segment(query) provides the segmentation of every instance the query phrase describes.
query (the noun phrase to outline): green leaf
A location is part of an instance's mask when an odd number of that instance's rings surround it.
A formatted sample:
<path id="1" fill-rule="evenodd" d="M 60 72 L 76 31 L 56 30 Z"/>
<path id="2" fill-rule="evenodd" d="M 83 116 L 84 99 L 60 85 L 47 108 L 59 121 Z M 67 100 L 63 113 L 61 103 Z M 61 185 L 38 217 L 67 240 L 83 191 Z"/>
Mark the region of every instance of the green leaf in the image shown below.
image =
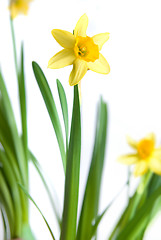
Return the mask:
<path id="1" fill-rule="evenodd" d="M 21 236 L 22 222 L 22 207 L 20 194 L 17 186 L 17 182 L 16 177 L 12 171 L 12 169 L 8 162 L 8 160 L 4 152 L 0 151 L 0 160 L 2 164 L 2 166 L 1 170 L 4 176 L 6 183 L 9 187 L 11 196 L 12 196 L 12 199 L 14 211 L 14 218 L 17 220 L 15 221 L 14 222 L 14 236 Z"/>
<path id="2" fill-rule="evenodd" d="M 134 194 L 129 200 L 128 204 L 119 220 L 111 234 L 109 238 L 109 240 L 111 240 L 117 238 L 117 235 L 124 229 L 128 222 L 129 222 L 144 203 L 146 201 L 147 195 L 147 189 L 149 188 L 151 179 L 152 177 L 152 173 L 149 171 L 147 174 L 142 177 L 138 187 Z"/>
<path id="3" fill-rule="evenodd" d="M 28 185 L 28 181 L 26 165 L 26 161 L 21 140 L 18 134 L 18 132 L 13 112 L 9 98 L 5 85 L 5 84 L 2 76 L 0 72 L 0 97 L 1 95 L 0 102 L 0 141 L 5 151 L 7 158 L 7 162 L 9 163 L 13 173 L 16 178 L 16 181 L 18 181 L 22 183 L 26 186 L 27 189 Z M 22 205 L 23 210 L 22 213 L 23 217 L 23 221 L 28 222 L 28 204 L 27 200 L 24 195 L 20 194 Z"/>
<path id="4" fill-rule="evenodd" d="M 26 101 L 26 95 L 25 84 L 24 67 L 24 57 L 23 44 L 21 47 L 21 64 L 20 71 L 18 79 L 19 95 L 20 108 L 21 112 L 21 116 L 22 134 L 22 138 L 24 149 L 24 151 L 26 159 L 26 167 L 28 170 L 28 152 L 27 135 L 27 118 Z"/>
<path id="5" fill-rule="evenodd" d="M 2 170 L 0 170 L 0 201 L 2 204 L 2 205 L 4 208 L 7 215 L 8 220 L 9 224 L 10 231 L 12 236 L 13 236 L 14 230 L 14 209 L 12 197 L 11 195 L 5 179 L 3 175 Z"/>
<path id="6" fill-rule="evenodd" d="M 90 239 L 92 239 L 92 238 L 96 233 L 98 226 L 100 223 L 103 217 L 110 207 L 111 205 L 110 203 L 109 206 L 105 207 L 107 208 L 101 213 L 103 214 L 98 215 L 95 221 L 94 220 L 94 224 L 92 224 L 91 232 L 90 235 Z"/>
<path id="7" fill-rule="evenodd" d="M 95 234 L 97 230 L 98 226 L 100 223 L 102 219 L 108 210 L 112 205 L 118 197 L 122 192 L 124 189 L 127 184 L 128 186 L 128 180 L 127 182 L 120 191 L 114 198 L 110 203 L 101 214 L 96 217 L 96 220 L 95 220 L 93 225 L 92 226 L 91 234 L 90 239 L 92 239 L 92 238 Z"/>
<path id="8" fill-rule="evenodd" d="M 64 89 L 62 85 L 58 79 L 57 80 L 57 85 L 59 96 L 60 101 L 62 110 L 63 117 L 64 121 L 66 136 L 66 151 L 68 148 L 68 108 L 67 101 Z"/>
<path id="9" fill-rule="evenodd" d="M 12 136 L 9 125 L 8 124 L 5 114 L 4 106 L 3 105 L 3 101 L 1 97 L 0 100 L 0 130 L 3 134 L 4 137 L 7 141 L 7 143 L 12 149 L 14 153 L 14 146 Z"/>
<path id="10" fill-rule="evenodd" d="M 58 210 L 53 198 L 47 183 L 46 182 L 44 177 L 42 173 L 42 171 L 38 162 L 36 158 L 30 150 L 29 155 L 29 156 L 37 171 L 44 185 L 49 197 L 50 201 L 56 217 L 59 227 L 61 227 L 61 219 L 59 215 Z"/>
<path id="11" fill-rule="evenodd" d="M 2 145 L 4 148 L 5 152 L 4 153 L 1 149 L 3 155 L 5 155 L 6 163 L 7 161 L 8 167 L 6 168 L 10 169 L 7 171 L 12 171 L 13 176 L 14 175 L 16 183 L 17 182 L 22 182 L 22 178 L 21 178 L 19 170 L 17 164 L 15 156 L 12 149 L 11 148 L 9 144 L 9 139 L 4 135 L 5 133 L 2 128 L 3 125 L 0 125 L 0 141 Z M 22 214 L 22 220 L 20 221 L 26 222 L 28 218 L 28 202 L 25 196 L 22 192 L 20 192 L 21 204 L 22 204 L 21 208 Z M 3 171 L 3 161 L 0 156 L 0 164 L 2 164 L 2 168 L 1 171 Z M 13 186 L 9 184 L 8 186 L 11 190 L 11 196 L 12 194 L 12 189 L 14 192 L 14 189 L 10 186 Z M 6 181 L 7 181 L 6 177 L 5 180 Z M 3 186 L 0 187 L 1 189 Z M 19 204 L 18 202 L 17 204 Z"/>
<path id="12" fill-rule="evenodd" d="M 62 130 L 58 114 L 54 100 L 49 86 L 44 74 L 39 66 L 36 62 L 32 62 L 33 69 L 35 76 L 36 79 L 42 95 L 48 111 L 50 118 L 54 128 L 58 143 L 62 159 L 64 170 L 66 170 L 66 159 L 64 143 L 63 138 Z"/>
<path id="13" fill-rule="evenodd" d="M 13 141 L 12 136 L 9 125 L 8 124 L 7 120 L 5 116 L 4 105 L 3 107 L 2 99 L 0 99 L 0 142 L 2 145 L 5 151 L 8 158 L 9 163 L 12 169 L 12 170 L 17 178 L 17 179 L 19 182 L 23 181 L 21 174 L 18 167 L 18 162 L 17 162 L 15 150 Z"/>
<path id="14" fill-rule="evenodd" d="M 4 234 L 4 239 L 11 239 L 11 233 L 10 235 L 11 231 L 12 231 L 10 226 L 9 225 L 8 219 L 5 209 L 5 202 L 1 201 L 1 195 L 0 197 L 0 209 L 2 217 L 3 224 Z"/>
<path id="15" fill-rule="evenodd" d="M 149 213 L 152 209 L 155 203 L 155 202 L 161 194 L 161 185 L 160 188 L 159 186 L 147 200 L 146 198 L 146 201 L 142 207 L 136 212 L 133 218 L 129 221 L 121 232 L 117 237 L 117 240 L 122 240 L 126 239 L 128 240 L 135 239 L 142 230 L 144 226 L 147 221 L 148 216 L 149 218 Z"/>
<path id="16" fill-rule="evenodd" d="M 80 216 L 77 235 L 77 240 L 90 240 L 91 238 L 93 226 L 92 225 L 93 221 L 97 218 L 98 212 L 99 199 L 101 182 L 104 160 L 106 142 L 107 122 L 107 107 L 106 102 L 105 104 L 101 98 L 101 100 L 98 109 L 97 120 L 96 131 L 95 140 L 92 159 L 87 181 L 86 186 L 83 203 Z"/>
<path id="17" fill-rule="evenodd" d="M 6 117 L 10 130 L 12 137 L 17 160 L 21 176 L 26 187 L 28 184 L 28 180 L 26 166 L 26 160 L 25 158 L 21 140 L 18 134 L 18 132 L 14 116 L 11 104 L 3 78 L 1 72 L 0 73 L 0 92 L 2 96 L 3 106 L 4 104 L 4 109 Z"/>
<path id="18" fill-rule="evenodd" d="M 38 210 L 39 212 L 43 218 L 47 226 L 49 231 L 50 231 L 51 237 L 52 235 L 53 240 L 55 240 L 55 238 L 49 225 L 46 219 L 41 211 L 35 202 L 24 187 L 20 184 L 19 185 L 22 190 L 26 195 L 32 202 Z M 28 240 L 30 240 L 29 238 Z"/>
<path id="19" fill-rule="evenodd" d="M 4 113 L 2 107 L 2 103 L 0 100 L 0 142 L 2 145 L 7 154 L 11 166 L 17 177 L 18 175 L 19 177 L 19 173 L 18 164 L 15 158 L 14 143 L 13 145 L 12 137 L 9 126 L 6 119 L 5 120 Z"/>
<path id="20" fill-rule="evenodd" d="M 12 169 L 12 170 L 16 176 L 19 181 L 23 180 L 22 179 L 20 175 L 20 174 L 17 163 L 15 157 L 13 150 L 9 144 L 8 138 L 6 136 L 2 128 L 0 126 L 0 142 L 2 145 L 5 151 L 8 158 L 8 161 Z M 1 124 L 1 120 L 0 122 Z"/>
<path id="21" fill-rule="evenodd" d="M 31 230 L 31 228 L 28 224 L 24 224 L 22 228 L 22 236 L 21 236 L 23 240 L 36 240 Z"/>
<path id="22" fill-rule="evenodd" d="M 62 226 L 60 240 L 75 240 L 76 234 L 77 212 L 78 203 L 79 183 L 80 162 L 81 144 L 81 129 L 80 108 L 78 86 L 74 86 L 74 99 L 73 108 L 72 119 L 70 137 L 69 148 L 67 158 L 67 165 L 65 181 L 64 207 L 63 212 Z"/>

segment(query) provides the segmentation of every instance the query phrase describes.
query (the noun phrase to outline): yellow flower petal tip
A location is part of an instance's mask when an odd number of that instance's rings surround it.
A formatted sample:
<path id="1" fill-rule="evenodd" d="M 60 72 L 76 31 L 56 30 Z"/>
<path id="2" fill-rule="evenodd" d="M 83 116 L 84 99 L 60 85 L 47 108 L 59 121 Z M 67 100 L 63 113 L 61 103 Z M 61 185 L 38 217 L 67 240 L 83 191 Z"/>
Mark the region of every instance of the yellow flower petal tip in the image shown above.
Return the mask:
<path id="1" fill-rule="evenodd" d="M 144 138 L 139 141 L 136 141 L 132 140 L 129 136 L 127 139 L 128 144 L 133 148 L 135 152 L 133 154 L 129 154 L 119 157 L 118 160 L 119 162 L 124 164 L 129 165 L 135 164 L 134 175 L 135 177 L 140 176 L 144 174 L 149 170 L 159 175 L 161 175 L 161 147 L 156 148 L 155 145 L 155 136 L 152 132 L 152 134 L 149 134 Z"/>
<path id="2" fill-rule="evenodd" d="M 79 83 L 86 73 L 88 69 L 98 73 L 104 74 L 108 74 L 110 71 L 110 66 L 106 60 L 100 52 L 104 43 L 109 39 L 109 33 L 103 33 L 95 35 L 92 37 L 87 36 L 86 33 L 88 25 L 88 18 L 86 14 L 83 14 L 78 21 L 74 30 L 73 34 L 67 31 L 62 30 L 58 29 L 53 29 L 51 32 L 54 38 L 64 49 L 55 55 L 49 60 L 48 67 L 53 69 L 60 68 L 73 64 L 73 69 L 71 73 L 69 79 L 69 83 L 71 87 Z"/>
<path id="3" fill-rule="evenodd" d="M 13 19 L 19 15 L 20 14 L 22 14 L 27 15 L 29 7 L 29 3 L 33 0 L 10 0 L 9 8 L 11 17 Z"/>

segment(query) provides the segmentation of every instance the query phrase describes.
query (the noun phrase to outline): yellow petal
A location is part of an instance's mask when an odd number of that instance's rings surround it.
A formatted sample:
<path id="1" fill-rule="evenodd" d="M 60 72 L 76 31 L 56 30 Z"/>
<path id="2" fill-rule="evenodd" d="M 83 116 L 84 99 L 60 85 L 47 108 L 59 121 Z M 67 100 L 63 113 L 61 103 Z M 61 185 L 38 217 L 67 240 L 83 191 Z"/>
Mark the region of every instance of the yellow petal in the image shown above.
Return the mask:
<path id="1" fill-rule="evenodd" d="M 62 68 L 69 65 L 73 64 L 73 63 L 75 59 L 75 55 L 73 51 L 74 50 L 68 49 L 63 49 L 63 50 L 54 55 L 49 61 L 48 63 L 48 67 L 52 69 L 57 69 Z"/>
<path id="2" fill-rule="evenodd" d="M 137 155 L 135 154 L 128 154 L 126 155 L 120 156 L 118 159 L 119 162 L 123 164 L 129 165 L 137 163 L 138 161 L 139 160 Z"/>
<path id="3" fill-rule="evenodd" d="M 160 158 L 154 157 L 156 158 L 151 158 L 149 162 L 149 167 L 151 170 L 152 171 L 157 174 L 161 175 L 161 156 Z"/>
<path id="4" fill-rule="evenodd" d="M 71 73 L 69 78 L 69 82 L 70 86 L 72 86 L 78 84 L 85 74 L 86 74 L 87 70 L 87 63 L 85 61 L 77 59 L 74 63 L 73 65 L 73 69 Z"/>
<path id="5" fill-rule="evenodd" d="M 75 37 L 79 36 L 86 37 L 86 32 L 88 25 L 88 18 L 86 14 L 82 15 L 78 21 L 74 30 L 74 35 Z"/>
<path id="6" fill-rule="evenodd" d="M 155 149 L 153 153 L 154 158 L 155 157 L 157 157 L 161 158 L 161 147 L 159 147 Z"/>
<path id="7" fill-rule="evenodd" d="M 99 49 L 100 50 L 101 50 L 104 43 L 109 39 L 109 35 L 111 34 L 107 33 L 99 33 L 101 34 L 94 35 L 92 38 L 95 44 L 98 45 Z"/>
<path id="8" fill-rule="evenodd" d="M 126 138 L 127 142 L 133 149 L 137 149 L 137 142 L 130 137 L 128 135 Z"/>
<path id="9" fill-rule="evenodd" d="M 56 41 L 63 47 L 66 48 L 74 48 L 75 42 L 75 38 L 72 33 L 71 33 L 67 31 L 57 29 L 53 29 L 52 32 L 51 32 Z"/>
<path id="10" fill-rule="evenodd" d="M 108 74 L 110 71 L 110 67 L 107 61 L 100 52 L 99 55 L 99 59 L 98 59 L 94 62 L 88 62 L 87 64 L 89 69 L 95 72 L 103 74 Z"/>
<path id="11" fill-rule="evenodd" d="M 144 174 L 148 171 L 148 165 L 146 161 L 141 161 L 141 160 L 137 163 L 136 163 L 134 171 L 134 176 L 137 176 L 135 177 L 140 176 Z"/>

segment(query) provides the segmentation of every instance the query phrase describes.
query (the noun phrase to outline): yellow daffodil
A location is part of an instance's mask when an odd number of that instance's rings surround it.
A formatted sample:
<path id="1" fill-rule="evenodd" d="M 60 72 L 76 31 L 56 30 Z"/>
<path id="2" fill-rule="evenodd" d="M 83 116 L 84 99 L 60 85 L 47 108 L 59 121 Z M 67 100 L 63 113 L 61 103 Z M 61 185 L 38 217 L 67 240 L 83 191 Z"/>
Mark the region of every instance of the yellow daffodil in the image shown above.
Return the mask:
<path id="1" fill-rule="evenodd" d="M 33 1 L 31 0 L 10 0 L 9 11 L 10 9 L 11 18 L 14 19 L 17 15 L 22 14 L 27 15 L 29 6 L 29 2 Z"/>
<path id="2" fill-rule="evenodd" d="M 86 32 L 88 24 L 88 18 L 85 13 L 78 21 L 74 30 L 74 34 L 67 31 L 56 29 L 52 29 L 52 34 L 55 39 L 64 49 L 56 54 L 50 59 L 48 63 L 48 67 L 52 69 L 58 69 L 73 64 L 73 68 L 70 75 L 69 80 L 69 84 L 72 86 L 78 84 L 83 77 L 86 73 L 88 69 L 98 73 L 104 74 L 108 74 L 110 72 L 110 68 L 108 63 L 101 53 L 99 52 L 104 44 L 109 38 L 109 33 L 103 33 L 95 35 L 92 37 L 86 36 Z"/>
<path id="3" fill-rule="evenodd" d="M 134 174 L 135 176 L 139 176 L 144 174 L 149 170 L 150 170 L 155 173 L 161 175 L 161 147 L 155 148 L 155 135 L 153 134 L 149 134 L 144 138 L 137 142 L 128 137 L 127 140 L 128 144 L 135 150 L 135 153 L 122 156 L 117 160 L 120 162 L 128 165 L 135 164 Z"/>

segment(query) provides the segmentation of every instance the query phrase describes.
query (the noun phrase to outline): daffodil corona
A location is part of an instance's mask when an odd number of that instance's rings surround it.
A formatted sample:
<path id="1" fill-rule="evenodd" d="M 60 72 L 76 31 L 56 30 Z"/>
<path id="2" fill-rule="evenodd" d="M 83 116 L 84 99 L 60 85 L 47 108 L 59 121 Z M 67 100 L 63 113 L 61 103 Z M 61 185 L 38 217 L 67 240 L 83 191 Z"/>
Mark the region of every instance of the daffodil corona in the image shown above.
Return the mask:
<path id="1" fill-rule="evenodd" d="M 18 15 L 21 14 L 27 15 L 29 7 L 29 2 L 33 1 L 31 0 L 10 0 L 9 8 L 12 20 L 13 19 Z"/>
<path id="2" fill-rule="evenodd" d="M 56 29 L 52 29 L 52 34 L 55 39 L 64 49 L 56 54 L 49 60 L 48 67 L 52 69 L 58 69 L 73 64 L 73 69 L 70 75 L 69 80 L 69 84 L 72 86 L 78 84 L 86 73 L 88 69 L 98 73 L 104 74 L 108 74 L 110 72 L 110 68 L 108 63 L 101 53 L 99 52 L 104 44 L 109 38 L 109 33 L 104 33 L 98 34 L 92 37 L 86 36 L 86 32 L 88 24 L 88 18 L 85 13 L 78 21 L 74 30 L 74 34 L 67 31 Z"/>
<path id="3" fill-rule="evenodd" d="M 157 174 L 161 175 L 161 147 L 157 148 L 155 148 L 155 135 L 153 134 L 149 134 L 149 135 L 137 142 L 128 137 L 127 139 L 128 143 L 135 151 L 135 153 L 122 156 L 117 160 L 120 162 L 128 165 L 135 164 L 134 174 L 135 176 L 139 176 L 144 174 L 149 170 L 150 170 Z"/>

